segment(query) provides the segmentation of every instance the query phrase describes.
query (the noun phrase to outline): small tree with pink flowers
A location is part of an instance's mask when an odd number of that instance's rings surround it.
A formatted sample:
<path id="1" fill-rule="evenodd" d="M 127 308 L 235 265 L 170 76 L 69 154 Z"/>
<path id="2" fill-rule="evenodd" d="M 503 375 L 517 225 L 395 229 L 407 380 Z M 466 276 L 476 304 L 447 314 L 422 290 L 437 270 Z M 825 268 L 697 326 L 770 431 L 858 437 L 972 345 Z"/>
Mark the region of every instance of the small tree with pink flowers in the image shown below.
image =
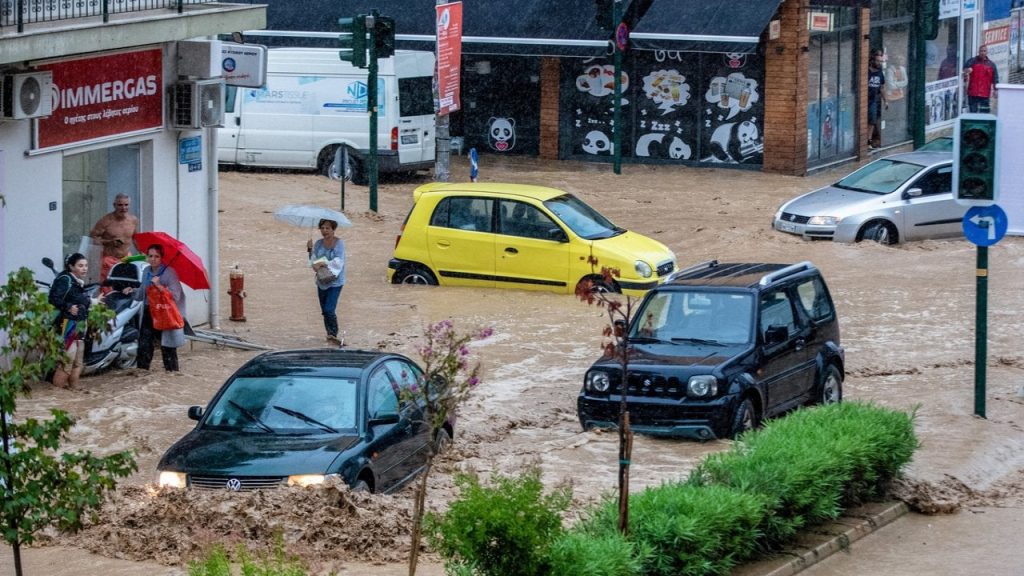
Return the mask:
<path id="1" fill-rule="evenodd" d="M 424 333 L 424 342 L 418 351 L 424 371 L 413 385 L 403 392 L 403 400 L 414 402 L 423 407 L 423 414 L 433 439 L 415 495 L 413 518 L 412 542 L 409 563 L 409 576 L 415 576 L 421 539 L 427 483 L 434 459 L 443 448 L 448 437 L 444 426 L 452 421 L 458 408 L 470 395 L 479 383 L 480 364 L 472 356 L 470 345 L 472 341 L 491 337 L 492 329 L 486 328 L 473 333 L 460 333 L 455 330 L 451 320 L 445 320 L 429 325 Z"/>

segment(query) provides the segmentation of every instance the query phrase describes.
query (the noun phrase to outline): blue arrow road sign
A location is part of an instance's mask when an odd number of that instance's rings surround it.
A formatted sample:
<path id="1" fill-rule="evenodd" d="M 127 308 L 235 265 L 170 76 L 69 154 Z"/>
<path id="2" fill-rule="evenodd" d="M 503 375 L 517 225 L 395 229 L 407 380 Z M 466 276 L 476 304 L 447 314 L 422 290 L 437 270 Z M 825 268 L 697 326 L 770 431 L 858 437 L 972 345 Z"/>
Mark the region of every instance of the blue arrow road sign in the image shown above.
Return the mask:
<path id="1" fill-rule="evenodd" d="M 996 244 L 1006 234 L 1008 226 L 1008 219 L 1005 211 L 996 204 L 986 206 L 976 206 L 969 209 L 964 216 L 962 224 L 965 237 L 971 242 L 979 246 L 990 246 Z"/>

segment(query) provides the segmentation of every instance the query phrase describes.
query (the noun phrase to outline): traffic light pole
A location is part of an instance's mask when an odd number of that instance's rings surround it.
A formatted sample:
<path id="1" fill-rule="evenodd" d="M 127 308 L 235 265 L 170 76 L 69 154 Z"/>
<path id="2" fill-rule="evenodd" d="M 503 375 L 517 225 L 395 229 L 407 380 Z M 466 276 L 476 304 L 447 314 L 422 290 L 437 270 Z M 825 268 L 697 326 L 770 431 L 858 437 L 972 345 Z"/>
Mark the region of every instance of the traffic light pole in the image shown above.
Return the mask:
<path id="1" fill-rule="evenodd" d="M 377 150 L 378 126 L 378 98 L 377 91 L 378 65 L 376 39 L 376 21 L 379 15 L 377 10 L 372 10 L 366 21 L 369 34 L 368 51 L 367 107 L 369 112 L 369 153 L 368 164 L 369 188 L 369 210 L 376 213 L 378 209 L 377 195 L 378 189 L 378 154 Z"/>
<path id="2" fill-rule="evenodd" d="M 986 375 L 987 353 L 987 298 L 988 264 L 988 246 L 977 246 L 976 282 L 975 362 L 974 389 L 974 414 L 982 418 L 986 418 Z"/>

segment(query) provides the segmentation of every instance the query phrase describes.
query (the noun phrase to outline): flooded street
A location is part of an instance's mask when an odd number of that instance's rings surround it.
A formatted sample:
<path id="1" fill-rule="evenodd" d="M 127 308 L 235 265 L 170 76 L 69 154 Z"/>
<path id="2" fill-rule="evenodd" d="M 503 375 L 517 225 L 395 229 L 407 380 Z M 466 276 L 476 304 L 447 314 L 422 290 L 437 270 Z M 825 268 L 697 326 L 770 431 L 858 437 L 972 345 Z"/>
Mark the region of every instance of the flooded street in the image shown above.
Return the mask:
<path id="1" fill-rule="evenodd" d="M 844 397 L 917 412 L 917 429 L 922 445 L 907 473 L 922 497 L 978 505 L 1024 505 L 1024 399 L 1016 393 L 1024 384 L 1022 289 L 1024 285 L 1024 239 L 1009 237 L 990 249 L 987 421 L 973 416 L 975 246 L 961 239 L 920 242 L 897 247 L 809 242 L 770 230 L 769 220 L 782 201 L 835 179 L 850 169 L 801 178 L 748 171 L 626 165 L 618 177 L 605 165 L 484 156 L 479 180 L 542 184 L 571 191 L 621 226 L 654 237 L 676 252 L 681 267 L 704 260 L 786 262 L 811 261 L 823 271 L 838 310 L 848 366 Z M 18 418 L 44 417 L 56 406 L 78 418 L 68 444 L 102 453 L 134 448 L 140 470 L 123 484 L 96 524 L 76 536 L 51 536 L 26 553 L 27 573 L 72 576 L 101 573 L 110 576 L 176 574 L 211 541 L 238 542 L 281 531 L 297 551 L 342 574 L 403 575 L 412 495 L 410 488 L 390 497 L 350 494 L 345 490 L 283 490 L 264 495 L 210 493 L 158 495 L 152 490 L 160 454 L 195 424 L 185 416 L 189 405 L 205 404 L 227 376 L 256 353 L 199 343 L 180 349 L 181 376 L 158 371 L 138 377 L 115 371 L 82 379 L 86 392 L 69 392 L 42 383 L 19 406 Z M 368 212 L 367 188 L 348 184 L 345 210 L 354 227 L 338 230 L 348 249 L 347 279 L 338 309 L 348 347 L 390 349 L 413 357 L 424 325 L 450 317 L 462 330 L 493 326 L 496 335 L 474 347 L 485 369 L 481 385 L 459 415 L 454 448 L 432 475 L 428 506 L 440 510 L 454 495 L 452 472 L 513 473 L 539 463 L 548 486 L 572 482 L 576 512 L 616 486 L 617 435 L 581 431 L 574 404 L 585 370 L 599 354 L 606 315 L 568 295 L 512 290 L 391 286 L 386 281 L 387 264 L 416 186 L 429 180 L 425 177 L 381 184 L 378 214 Z M 245 273 L 245 323 L 229 322 L 229 296 L 220 294 L 221 330 L 272 348 L 318 347 L 325 344 L 313 279 L 305 263 L 308 232 L 273 221 L 272 212 L 285 203 L 313 203 L 338 209 L 338 183 L 315 175 L 269 172 L 223 172 L 220 192 L 221 292 L 228 290 L 228 270 L 235 265 Z M 634 491 L 684 476 L 703 455 L 729 447 L 728 441 L 697 442 L 636 437 L 630 486 Z M 452 182 L 468 181 L 468 160 L 453 156 Z M 0 575 L 14 574 L 9 550 L 0 551 Z M 442 575 L 437 559 L 428 555 L 421 574 Z"/>

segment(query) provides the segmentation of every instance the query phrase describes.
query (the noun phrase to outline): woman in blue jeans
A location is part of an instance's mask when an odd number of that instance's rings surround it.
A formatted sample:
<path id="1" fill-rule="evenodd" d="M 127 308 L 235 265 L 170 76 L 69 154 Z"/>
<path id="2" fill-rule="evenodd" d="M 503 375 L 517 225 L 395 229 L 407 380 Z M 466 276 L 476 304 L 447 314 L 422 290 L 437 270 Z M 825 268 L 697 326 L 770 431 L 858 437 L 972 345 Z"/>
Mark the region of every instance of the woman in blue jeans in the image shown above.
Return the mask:
<path id="1" fill-rule="evenodd" d="M 332 220 L 323 219 L 317 224 L 322 237 L 315 242 L 306 242 L 311 266 L 314 271 L 319 301 L 328 343 L 339 346 L 344 344 L 338 335 L 338 324 L 336 310 L 341 291 L 345 281 L 345 242 L 334 234 L 339 224 Z"/>

